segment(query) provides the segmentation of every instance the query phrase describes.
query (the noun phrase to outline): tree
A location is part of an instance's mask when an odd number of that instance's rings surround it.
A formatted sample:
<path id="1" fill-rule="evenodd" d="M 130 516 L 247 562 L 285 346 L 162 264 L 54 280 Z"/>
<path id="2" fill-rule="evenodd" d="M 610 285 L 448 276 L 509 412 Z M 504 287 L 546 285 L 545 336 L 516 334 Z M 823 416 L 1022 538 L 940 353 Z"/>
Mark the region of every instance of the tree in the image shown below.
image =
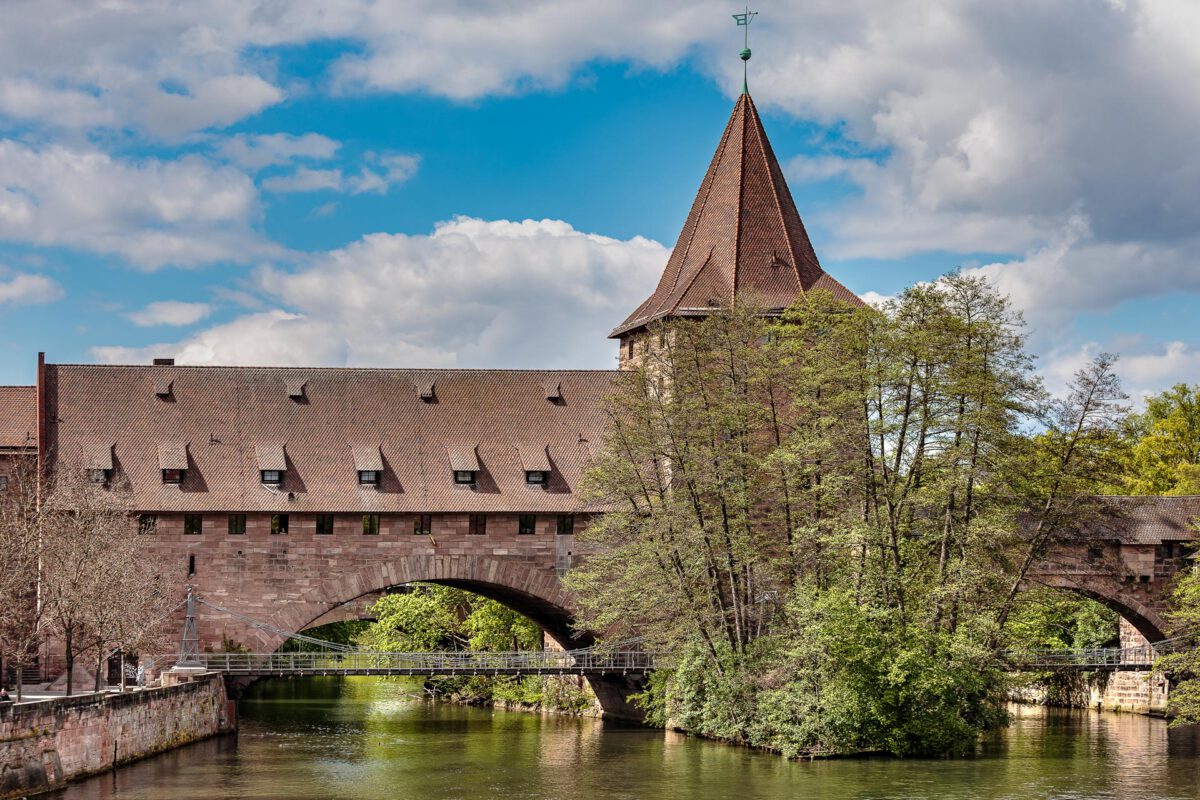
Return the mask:
<path id="1" fill-rule="evenodd" d="M 10 462 L 7 490 L 0 491 L 0 555 L 3 559 L 0 571 L 0 653 L 0 660 L 15 668 L 17 676 L 17 700 L 22 698 L 22 672 L 35 653 L 42 634 L 41 625 L 43 606 L 38 597 L 38 579 L 40 563 L 37 469 L 35 454 L 29 452 L 17 454 Z"/>
<path id="2" fill-rule="evenodd" d="M 44 619 L 50 631 L 62 638 L 67 671 L 66 694 L 72 694 L 74 661 L 80 653 L 95 648 L 98 664 L 112 647 L 123 650 L 135 649 L 160 629 L 168 598 L 164 562 L 151 555 L 143 545 L 131 507 L 132 493 L 127 483 L 119 480 L 110 485 L 91 481 L 87 470 L 76 464 L 60 463 L 50 479 L 38 518 L 42 573 L 40 583 Z"/>
<path id="3" fill-rule="evenodd" d="M 934 284 L 912 287 L 878 309 L 849 307 L 820 292 L 807 293 L 774 322 L 747 305 L 649 330 L 649 348 L 607 401 L 609 431 L 586 479 L 589 498 L 607 513 L 580 535 L 588 555 L 567 578 L 581 605 L 580 624 L 616 637 L 636 631 L 657 651 L 677 655 L 677 669 L 653 684 L 643 703 L 691 731 L 797 753 L 887 749 L 897 753 L 945 753 L 973 745 L 972 735 L 1003 719 L 1002 650 L 1012 604 L 1029 571 L 1053 543 L 1073 533 L 1106 460 L 1102 457 L 1121 412 L 1119 387 L 1105 358 L 1082 371 L 1067 400 L 1049 403 L 1024 348 L 1023 323 L 1006 300 L 984 281 L 954 274 Z"/>
<path id="4" fill-rule="evenodd" d="M 1144 495 L 1177 495 L 1200 494 L 1200 385 L 1190 386 L 1181 383 L 1147 400 L 1145 412 L 1131 416 L 1126 425 L 1128 448 L 1125 477 L 1121 489 L 1131 494 Z"/>

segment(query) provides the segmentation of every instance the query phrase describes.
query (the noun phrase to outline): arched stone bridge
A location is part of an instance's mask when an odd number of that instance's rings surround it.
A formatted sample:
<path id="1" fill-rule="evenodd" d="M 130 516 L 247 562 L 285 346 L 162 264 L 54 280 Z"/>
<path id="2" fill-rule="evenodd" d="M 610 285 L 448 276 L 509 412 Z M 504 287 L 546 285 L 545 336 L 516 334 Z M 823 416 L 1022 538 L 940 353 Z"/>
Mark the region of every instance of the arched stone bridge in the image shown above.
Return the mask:
<path id="1" fill-rule="evenodd" d="M 1115 611 L 1148 642 L 1157 642 L 1167 638 L 1170 628 L 1167 612 L 1175 575 L 1191 561 L 1191 543 L 1198 538 L 1197 524 L 1200 520 L 1200 496 L 1181 497 L 1103 497 L 1103 511 L 1069 540 L 1055 545 L 1029 576 L 1030 583 L 1078 593 L 1100 602 Z"/>
<path id="2" fill-rule="evenodd" d="M 225 537 L 202 543 L 195 537 L 170 535 L 170 526 L 164 526 L 154 544 L 178 557 L 184 554 L 199 555 L 197 572 L 188 579 L 199 594 L 227 609 L 285 631 L 301 631 L 319 622 L 348 618 L 362 611 L 368 598 L 395 587 L 420 582 L 459 587 L 496 600 L 533 619 L 565 650 L 589 646 L 591 639 L 572 630 L 574 601 L 559 579 L 573 549 L 573 536 L 558 536 L 540 529 L 536 535 L 519 535 L 514 526 L 494 525 L 486 537 L 469 536 L 462 526 L 447 524 L 436 537 L 401 535 L 373 537 L 365 544 L 341 539 L 335 547 L 306 535 Z M 1029 576 L 1030 582 L 1080 593 L 1110 606 L 1151 642 L 1163 640 L 1168 630 L 1165 614 L 1172 576 L 1187 562 L 1187 542 L 1195 536 L 1192 521 L 1200 516 L 1200 498 L 1112 499 L 1102 521 L 1088 526 L 1074 541 L 1058 546 Z M 230 641 L 255 652 L 272 652 L 284 638 L 233 617 L 206 610 L 199 617 L 199 635 L 204 649 L 219 650 Z M 590 679 L 606 712 L 617 717 L 637 714 L 625 702 L 631 683 L 619 675 Z"/>

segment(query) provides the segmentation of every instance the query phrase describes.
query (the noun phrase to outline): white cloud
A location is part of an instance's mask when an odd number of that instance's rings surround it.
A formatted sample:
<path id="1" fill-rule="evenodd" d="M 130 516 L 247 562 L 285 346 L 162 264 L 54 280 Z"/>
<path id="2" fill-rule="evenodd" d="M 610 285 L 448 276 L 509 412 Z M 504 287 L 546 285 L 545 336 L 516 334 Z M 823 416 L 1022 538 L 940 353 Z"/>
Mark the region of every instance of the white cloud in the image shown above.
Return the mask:
<path id="1" fill-rule="evenodd" d="M 340 191 L 343 187 L 344 177 L 340 169 L 313 169 L 305 167 L 300 167 L 288 174 L 270 177 L 262 181 L 263 189 L 277 193 L 304 192 L 326 190 Z"/>
<path id="2" fill-rule="evenodd" d="M 1178 340 L 1165 342 L 1125 342 L 1126 347 L 1104 347 L 1092 340 L 1076 347 L 1064 347 L 1051 352 L 1041 370 L 1048 389 L 1057 394 L 1062 395 L 1075 373 L 1102 351 L 1116 352 L 1119 357 L 1114 369 L 1120 377 L 1133 403 L 1137 403 L 1180 382 L 1200 385 L 1200 347 Z"/>
<path id="3" fill-rule="evenodd" d="M 312 133 L 297 135 L 282 133 L 256 135 L 238 134 L 223 140 L 218 148 L 219 155 L 245 168 L 256 171 L 266 167 L 286 164 L 296 160 L 329 160 L 335 156 L 340 147 L 340 143 L 323 135 Z"/>
<path id="4" fill-rule="evenodd" d="M 193 155 L 172 161 L 152 159 L 123 160 L 94 149 L 51 146 L 36 148 L 11 140 L 0 140 L 0 240 L 47 246 L 64 246 L 117 256 L 140 268 L 151 269 L 170 264 L 187 266 L 227 260 L 240 262 L 281 251 L 252 230 L 250 225 L 259 215 L 258 193 L 249 178 L 233 167 L 217 167 Z"/>
<path id="5" fill-rule="evenodd" d="M 44 275 L 28 273 L 17 273 L 6 276 L 0 272 L 0 305 L 30 305 L 54 302 L 64 296 L 64 292 L 60 284 Z"/>
<path id="6" fill-rule="evenodd" d="M 325 190 L 358 194 L 370 193 L 383 194 L 394 184 L 403 182 L 416 175 L 420 162 L 419 156 L 407 154 L 392 154 L 383 156 L 373 156 L 369 159 L 374 166 L 370 168 L 364 167 L 356 173 L 348 174 L 339 169 L 314 169 L 301 166 L 289 173 L 270 177 L 262 181 L 263 189 L 278 193 L 308 192 Z"/>
<path id="7" fill-rule="evenodd" d="M 166 325 L 173 326 L 187 326 L 206 318 L 213 312 L 212 306 L 206 303 L 174 301 L 156 301 L 137 311 L 128 313 L 125 316 L 139 326 L 146 327 Z"/>
<path id="8" fill-rule="evenodd" d="M 104 361 L 143 361 L 152 353 L 172 352 L 181 363 L 304 364 L 411 366 L 612 367 L 615 363 L 615 345 L 604 337 L 651 290 L 669 254 L 661 244 L 639 237 L 624 241 L 581 232 L 564 222 L 551 220 L 495 221 L 461 218 L 439 224 L 431 235 L 373 234 L 293 270 L 261 268 L 255 278 L 257 289 L 277 308 L 250 314 L 175 342 L 144 348 L 100 347 L 92 353 Z"/>

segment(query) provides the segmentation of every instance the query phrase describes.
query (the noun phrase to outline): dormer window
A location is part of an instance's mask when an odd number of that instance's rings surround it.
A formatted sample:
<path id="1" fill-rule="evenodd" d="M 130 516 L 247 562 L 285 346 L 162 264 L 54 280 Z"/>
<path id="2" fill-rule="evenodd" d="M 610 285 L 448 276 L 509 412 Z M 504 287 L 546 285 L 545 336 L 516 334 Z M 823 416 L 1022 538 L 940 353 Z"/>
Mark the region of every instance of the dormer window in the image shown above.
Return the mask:
<path id="1" fill-rule="evenodd" d="M 461 486 L 475 486 L 481 468 L 476 445 L 472 443 L 447 445 L 446 449 L 454 483 Z"/>
<path id="2" fill-rule="evenodd" d="M 384 468 L 380 445 L 376 444 L 352 445 L 352 455 L 359 485 L 366 487 L 379 487 Z"/>
<path id="3" fill-rule="evenodd" d="M 260 473 L 260 481 L 264 486 L 277 487 L 281 485 L 287 468 L 287 462 L 286 453 L 283 445 L 256 445 L 255 449 Z"/>
<path id="4" fill-rule="evenodd" d="M 172 442 L 159 445 L 159 462 L 163 484 L 181 484 L 185 478 L 189 460 L 188 455 L 187 444 L 182 442 Z"/>
<path id="5" fill-rule="evenodd" d="M 111 442 L 84 444 L 84 465 L 88 479 L 91 483 L 99 485 L 107 484 L 111 476 L 114 465 L 113 449 L 115 445 Z"/>
<path id="6" fill-rule="evenodd" d="M 544 444 L 535 446 L 527 445 L 522 445 L 518 447 L 519 458 L 525 474 L 525 485 L 544 487 L 548 482 L 551 466 L 547 452 L 547 448 Z"/>

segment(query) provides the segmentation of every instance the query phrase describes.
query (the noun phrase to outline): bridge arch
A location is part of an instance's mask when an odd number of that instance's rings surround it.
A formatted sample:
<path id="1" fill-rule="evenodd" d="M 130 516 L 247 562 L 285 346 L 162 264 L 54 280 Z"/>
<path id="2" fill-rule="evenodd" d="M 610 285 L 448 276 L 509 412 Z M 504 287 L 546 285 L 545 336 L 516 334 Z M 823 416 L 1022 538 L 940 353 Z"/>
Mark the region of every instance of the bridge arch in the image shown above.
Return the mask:
<path id="1" fill-rule="evenodd" d="M 263 621 L 280 630 L 298 632 L 331 610 L 365 595 L 412 583 L 432 583 L 460 588 L 499 602 L 531 619 L 565 649 L 591 646 L 594 637 L 574 631 L 574 601 L 555 573 L 515 559 L 486 555 L 464 556 L 408 555 L 370 564 L 348 573 L 327 577 L 295 599 L 283 604 Z M 643 713 L 628 702 L 629 695 L 639 689 L 640 676 L 606 675 L 587 677 L 605 715 L 625 719 L 641 719 Z M 244 631 L 249 640 L 259 643 L 253 649 L 271 653 L 284 642 L 284 635 L 258 629 Z"/>
<path id="2" fill-rule="evenodd" d="M 1133 584 L 1126 584 L 1110 576 L 1051 575 L 1038 575 L 1037 583 L 1055 589 L 1076 593 L 1101 603 L 1117 613 L 1137 629 L 1140 634 L 1152 643 L 1165 639 L 1168 625 L 1160 611 L 1147 604 L 1145 594 L 1136 591 Z"/>

